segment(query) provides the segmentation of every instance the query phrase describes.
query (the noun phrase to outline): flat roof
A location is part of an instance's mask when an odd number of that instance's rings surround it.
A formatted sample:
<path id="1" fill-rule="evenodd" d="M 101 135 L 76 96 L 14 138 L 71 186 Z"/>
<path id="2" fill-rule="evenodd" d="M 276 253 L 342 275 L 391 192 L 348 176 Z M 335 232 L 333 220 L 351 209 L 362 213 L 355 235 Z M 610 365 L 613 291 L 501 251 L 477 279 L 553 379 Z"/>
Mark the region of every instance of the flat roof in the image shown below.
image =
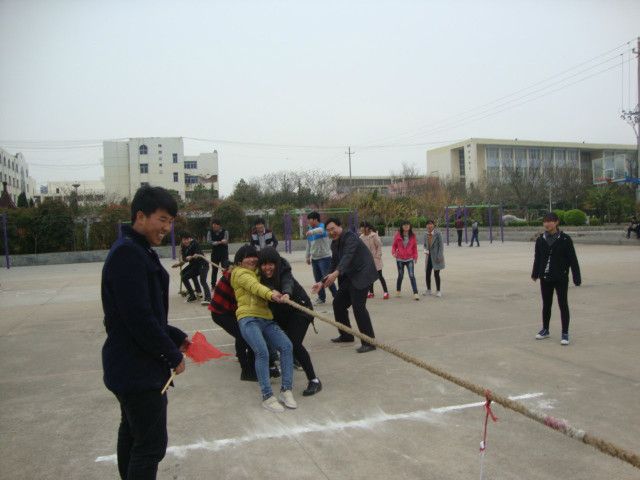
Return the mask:
<path id="1" fill-rule="evenodd" d="M 616 150 L 636 150 L 637 146 L 633 144 L 614 144 L 598 143 L 550 141 L 520 140 L 522 139 L 509 139 L 470 138 L 449 145 L 429 150 L 426 153 L 459 148 L 472 143 L 485 145 L 518 146 L 567 148 L 576 148 L 594 150 L 601 150 L 605 149 Z"/>

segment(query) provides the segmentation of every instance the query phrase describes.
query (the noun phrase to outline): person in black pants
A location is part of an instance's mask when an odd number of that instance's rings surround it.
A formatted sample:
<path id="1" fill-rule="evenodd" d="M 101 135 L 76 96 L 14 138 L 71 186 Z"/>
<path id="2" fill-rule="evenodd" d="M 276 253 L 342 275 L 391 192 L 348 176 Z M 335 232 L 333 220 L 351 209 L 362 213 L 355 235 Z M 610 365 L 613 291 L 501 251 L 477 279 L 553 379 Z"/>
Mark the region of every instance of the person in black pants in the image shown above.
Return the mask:
<path id="1" fill-rule="evenodd" d="M 229 252 L 228 248 L 229 240 L 229 232 L 221 227 L 221 221 L 215 218 L 211 220 L 211 227 L 207 233 L 207 241 L 211 246 L 211 261 L 216 264 L 221 266 L 224 271 L 229 268 Z M 211 265 L 211 290 L 213 290 L 217 282 L 218 267 Z"/>
<path id="2" fill-rule="evenodd" d="M 574 285 L 581 286 L 581 278 L 579 266 L 572 239 L 566 234 L 558 229 L 559 221 L 558 217 L 555 213 L 551 212 L 545 215 L 543 222 L 545 232 L 536 239 L 535 252 L 531 277 L 533 281 L 540 279 L 541 293 L 543 304 L 542 316 L 543 326 L 536 336 L 536 339 L 544 339 L 549 337 L 549 328 L 554 290 L 556 293 L 561 315 L 562 330 L 561 345 L 569 345 L 569 327 L 570 315 L 568 303 L 568 295 L 569 269 L 571 269 Z"/>
<path id="3" fill-rule="evenodd" d="M 156 478 L 159 463 L 165 456 L 167 444 L 167 394 L 160 393 L 170 376 L 171 368 L 179 375 L 186 369 L 183 354 L 189 343 L 185 333 L 167 323 L 168 307 L 169 276 L 152 247 L 160 245 L 164 236 L 170 232 L 172 222 L 177 213 L 177 203 L 168 191 L 160 187 L 143 186 L 136 193 L 131 204 L 132 226 L 122 226 L 122 236 L 112 246 L 103 267 L 101 286 L 104 321 L 107 337 L 102 349 L 103 380 L 106 386 L 117 398 L 121 411 L 117 445 L 117 460 L 120 477 L 124 480 L 152 480 Z"/>
<path id="4" fill-rule="evenodd" d="M 290 339 L 293 347 L 293 355 L 300 364 L 308 379 L 308 386 L 303 392 L 303 396 L 311 396 L 322 390 L 322 384 L 316 375 L 310 356 L 303 343 L 309 324 L 313 322 L 313 317 L 286 304 L 281 303 L 277 304 L 270 302 L 269 306 L 274 315 L 274 319 Z M 280 256 L 278 252 L 272 247 L 266 247 L 259 252 L 258 263 L 262 283 L 272 289 L 278 290 L 293 301 L 309 309 L 314 310 L 311 301 L 304 289 L 293 276 L 289 262 Z"/>
<path id="5" fill-rule="evenodd" d="M 204 258 L 195 255 L 203 255 L 202 249 L 189 232 L 183 232 L 180 234 L 181 240 L 181 260 L 189 263 L 181 272 L 181 278 L 187 290 L 188 294 L 186 301 L 193 302 L 197 300 L 196 294 L 202 296 L 202 290 L 204 290 L 204 298 L 202 302 L 203 305 L 208 305 L 211 299 L 211 292 L 207 283 L 207 278 L 209 267 L 208 261 Z M 192 279 L 195 287 L 195 293 L 190 281 Z"/>
<path id="6" fill-rule="evenodd" d="M 355 233 L 343 229 L 340 220 L 336 218 L 331 218 L 326 221 L 326 228 L 329 235 L 333 240 L 331 245 L 332 255 L 332 273 L 328 274 L 322 281 L 315 284 L 312 291 L 317 292 L 323 285 L 326 289 L 338 279 L 339 289 L 333 301 L 334 316 L 336 321 L 350 328 L 351 326 L 347 309 L 351 306 L 360 332 L 372 338 L 375 337 L 369 313 L 366 307 L 368 288 L 377 278 L 377 272 L 371 252 Z M 332 342 L 354 342 L 354 337 L 339 331 L 340 335 L 332 340 Z M 363 353 L 375 350 L 375 346 L 363 341 L 357 352 Z"/>
<path id="7" fill-rule="evenodd" d="M 458 216 L 456 220 L 455 221 L 455 226 L 457 234 L 458 246 L 461 247 L 462 245 L 462 236 L 465 223 L 461 216 Z"/>

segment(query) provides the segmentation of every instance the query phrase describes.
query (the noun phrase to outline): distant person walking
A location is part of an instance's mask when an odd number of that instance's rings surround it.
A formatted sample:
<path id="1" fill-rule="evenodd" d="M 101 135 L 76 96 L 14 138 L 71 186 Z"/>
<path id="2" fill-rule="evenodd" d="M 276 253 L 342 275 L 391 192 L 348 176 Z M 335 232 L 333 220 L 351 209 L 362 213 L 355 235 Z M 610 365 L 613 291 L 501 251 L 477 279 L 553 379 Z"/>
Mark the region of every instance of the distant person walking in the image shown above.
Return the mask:
<path id="1" fill-rule="evenodd" d="M 385 300 L 389 299 L 389 295 L 386 282 L 382 273 L 383 264 L 382 259 L 382 243 L 374 227 L 368 222 L 361 222 L 360 227 L 360 238 L 371 251 L 377 271 L 379 280 L 383 289 L 383 299 Z M 369 288 L 368 298 L 374 298 L 374 281 Z"/>
<path id="2" fill-rule="evenodd" d="M 479 225 L 477 221 L 473 221 L 472 226 L 472 235 L 471 240 L 469 246 L 473 247 L 474 238 L 476 242 L 478 247 L 480 246 L 479 243 Z"/>
<path id="3" fill-rule="evenodd" d="M 435 228 L 435 224 L 433 220 L 427 221 L 427 231 L 424 240 L 424 250 L 426 257 L 426 283 L 427 289 L 423 295 L 432 295 L 431 282 L 431 273 L 434 273 L 436 288 L 436 297 L 442 297 L 440 271 L 445 268 L 444 253 L 444 245 L 441 232 Z"/>
<path id="4" fill-rule="evenodd" d="M 396 263 L 398 272 L 398 276 L 396 284 L 396 296 L 401 297 L 401 287 L 403 279 L 405 266 L 410 279 L 411 285 L 415 300 L 419 300 L 418 290 L 414 270 L 415 264 L 418 259 L 417 242 L 416 235 L 413 233 L 411 224 L 407 221 L 403 221 L 399 229 L 394 238 L 392 246 L 392 254 L 396 259 Z"/>
<path id="5" fill-rule="evenodd" d="M 536 339 L 545 339 L 549 337 L 549 330 L 553 297 L 553 292 L 556 292 L 561 315 L 562 332 L 561 337 L 561 345 L 569 345 L 569 329 L 570 315 L 568 303 L 568 295 L 569 269 L 571 269 L 574 285 L 581 286 L 581 276 L 578 261 L 571 237 L 558 229 L 559 221 L 557 214 L 550 212 L 545 215 L 543 219 L 544 233 L 537 238 L 535 245 L 535 250 L 533 266 L 531 277 L 534 282 L 540 279 L 541 294 L 543 303 L 542 316 L 542 329 L 536 334 Z"/>
<path id="6" fill-rule="evenodd" d="M 463 246 L 462 245 L 462 235 L 465 224 L 464 221 L 461 216 L 458 216 L 456 220 L 455 221 L 455 226 L 457 234 L 458 244 L 459 247 Z"/>

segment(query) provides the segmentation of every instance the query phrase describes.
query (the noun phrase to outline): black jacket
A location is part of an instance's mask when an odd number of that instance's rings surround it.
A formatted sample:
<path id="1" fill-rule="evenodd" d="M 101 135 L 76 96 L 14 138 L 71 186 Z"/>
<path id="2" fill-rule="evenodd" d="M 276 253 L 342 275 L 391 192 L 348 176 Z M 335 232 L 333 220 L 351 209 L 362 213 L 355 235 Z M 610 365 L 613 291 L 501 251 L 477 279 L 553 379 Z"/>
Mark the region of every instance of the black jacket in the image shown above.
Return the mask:
<path id="1" fill-rule="evenodd" d="M 118 394 L 122 394 L 161 389 L 170 376 L 170 369 L 177 367 L 183 358 L 179 348 L 187 336 L 184 332 L 168 324 L 168 299 L 169 275 L 160 263 L 158 255 L 150 246 L 146 239 L 128 226 L 122 226 L 123 236 L 112 245 L 102 271 L 102 300 L 107 338 L 102 349 L 102 358 L 104 374 L 104 382 L 108 389 Z"/>
<path id="2" fill-rule="evenodd" d="M 581 277 L 580 270 L 572 239 L 562 231 L 558 238 L 550 247 L 542 234 L 536 239 L 534 261 L 531 275 L 533 279 L 541 278 L 550 281 L 567 281 L 568 277 L 569 269 L 571 269 L 574 284 L 578 287 L 581 283 Z M 549 272 L 545 278 L 545 270 L 550 255 L 551 257 Z"/>
<path id="3" fill-rule="evenodd" d="M 181 256 L 183 261 L 186 261 L 186 257 L 195 255 L 196 254 L 203 255 L 202 249 L 196 240 L 192 239 L 191 243 L 185 247 L 186 246 L 181 246 Z M 191 260 L 187 263 L 195 268 L 208 267 L 208 263 L 206 259 L 197 257 Z"/>
<path id="4" fill-rule="evenodd" d="M 368 247 L 362 242 L 356 234 L 351 231 L 344 229 L 341 235 L 337 240 L 333 240 L 331 245 L 332 257 L 332 271 L 339 270 L 339 275 L 338 280 L 347 279 L 355 289 L 364 289 L 369 287 L 378 277 L 377 271 L 372 254 Z"/>

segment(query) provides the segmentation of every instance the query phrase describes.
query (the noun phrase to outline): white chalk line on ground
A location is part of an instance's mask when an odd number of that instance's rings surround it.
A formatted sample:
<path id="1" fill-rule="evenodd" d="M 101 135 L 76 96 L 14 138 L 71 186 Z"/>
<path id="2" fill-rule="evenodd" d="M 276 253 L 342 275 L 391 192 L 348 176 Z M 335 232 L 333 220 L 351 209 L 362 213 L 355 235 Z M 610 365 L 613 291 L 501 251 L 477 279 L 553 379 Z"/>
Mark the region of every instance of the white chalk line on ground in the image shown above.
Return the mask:
<path id="1" fill-rule="evenodd" d="M 388 414 L 384 412 L 357 420 L 347 421 L 330 421 L 326 423 L 309 423 L 304 425 L 290 426 L 284 426 L 265 431 L 234 438 L 228 438 L 210 441 L 204 439 L 194 443 L 185 445 L 171 446 L 167 448 L 167 454 L 172 454 L 179 458 L 185 457 L 188 452 L 202 450 L 216 452 L 229 447 L 233 447 L 260 440 L 296 437 L 309 433 L 341 431 L 347 429 L 370 429 L 377 425 L 388 422 L 400 420 L 412 420 L 424 422 L 435 422 L 438 415 L 482 406 L 486 402 L 475 402 L 466 404 L 448 406 L 395 414 Z M 541 397 L 545 393 L 537 392 L 508 397 L 512 400 L 523 400 Z M 95 459 L 95 463 L 117 463 L 117 454 L 99 456 Z"/>

